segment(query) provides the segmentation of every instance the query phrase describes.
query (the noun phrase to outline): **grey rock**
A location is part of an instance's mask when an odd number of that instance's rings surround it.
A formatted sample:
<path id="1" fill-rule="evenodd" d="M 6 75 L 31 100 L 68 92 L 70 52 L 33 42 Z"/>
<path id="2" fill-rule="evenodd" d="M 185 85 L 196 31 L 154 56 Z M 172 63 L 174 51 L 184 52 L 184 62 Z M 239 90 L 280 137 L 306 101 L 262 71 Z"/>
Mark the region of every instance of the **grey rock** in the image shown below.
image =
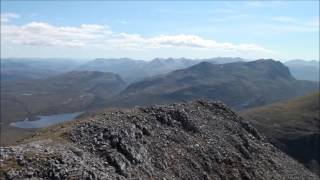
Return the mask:
<path id="1" fill-rule="evenodd" d="M 5 179 L 22 179 L 30 177 L 48 179 L 176 179 L 200 180 L 205 179 L 252 179 L 257 180 L 264 179 L 301 179 L 314 180 L 319 178 L 301 165 L 264 140 L 262 136 L 248 123 L 222 103 L 202 100 L 188 103 L 177 103 L 169 105 L 155 106 L 144 108 L 138 108 L 122 111 L 116 110 L 102 113 L 74 125 L 64 134 L 65 142 L 39 141 L 9 147 L 1 148 L 1 159 L 4 166 L 10 166 L 11 160 L 15 159 L 19 165 L 19 169 L 14 167 L 4 172 Z M 29 153 L 38 155 L 33 157 L 28 157 Z"/>

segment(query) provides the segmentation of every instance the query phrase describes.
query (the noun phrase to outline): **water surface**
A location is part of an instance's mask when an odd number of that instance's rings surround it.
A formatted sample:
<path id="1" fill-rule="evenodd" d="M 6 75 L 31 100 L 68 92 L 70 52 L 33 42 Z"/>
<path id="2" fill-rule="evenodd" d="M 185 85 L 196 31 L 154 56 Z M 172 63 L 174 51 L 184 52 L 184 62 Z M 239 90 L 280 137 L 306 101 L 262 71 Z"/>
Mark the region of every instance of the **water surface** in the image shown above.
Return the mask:
<path id="1" fill-rule="evenodd" d="M 78 116 L 84 112 L 75 112 L 73 113 L 67 113 L 59 114 L 44 116 L 38 116 L 38 118 L 37 120 L 29 121 L 29 119 L 27 117 L 25 120 L 16 122 L 10 123 L 10 125 L 19 128 L 42 128 L 50 126 L 55 124 L 64 122 L 69 121 L 74 119 Z"/>

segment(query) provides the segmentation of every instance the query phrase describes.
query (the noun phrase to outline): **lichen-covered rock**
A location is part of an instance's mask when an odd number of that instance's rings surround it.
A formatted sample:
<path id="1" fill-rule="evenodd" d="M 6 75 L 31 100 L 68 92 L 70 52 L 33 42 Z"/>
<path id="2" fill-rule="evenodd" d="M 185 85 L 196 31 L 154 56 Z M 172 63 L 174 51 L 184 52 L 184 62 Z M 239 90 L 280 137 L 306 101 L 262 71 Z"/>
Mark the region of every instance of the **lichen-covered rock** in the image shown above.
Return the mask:
<path id="1" fill-rule="evenodd" d="M 219 102 L 199 101 L 194 101 L 189 103 L 178 103 L 170 105 L 156 106 L 145 108 L 136 108 L 124 111 L 111 111 L 99 114 L 78 123 L 65 134 L 66 142 L 57 142 L 48 140 L 34 142 L 16 146 L 1 148 L 2 176 L 7 179 L 32 178 L 32 177 L 48 179 L 186 179 L 278 179 L 320 179 L 298 163 L 268 143 L 264 141 L 257 131 L 227 107 Z"/>

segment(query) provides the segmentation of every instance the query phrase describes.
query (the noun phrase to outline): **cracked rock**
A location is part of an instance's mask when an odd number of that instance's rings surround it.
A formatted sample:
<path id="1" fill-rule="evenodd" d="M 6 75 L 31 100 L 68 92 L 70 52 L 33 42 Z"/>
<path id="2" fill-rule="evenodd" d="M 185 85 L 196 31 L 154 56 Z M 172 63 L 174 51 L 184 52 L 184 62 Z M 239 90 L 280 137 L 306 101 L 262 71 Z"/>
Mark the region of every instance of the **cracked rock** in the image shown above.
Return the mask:
<path id="1" fill-rule="evenodd" d="M 142 108 L 141 107 L 123 111 L 119 110 L 108 111 L 70 125 L 69 130 L 61 135 L 66 141 L 57 141 L 46 139 L 34 141 L 19 145 L 0 148 L 1 169 L 0 176 L 4 179 L 24 179 L 28 178 L 43 179 L 163 179 L 167 180 L 174 179 L 207 180 L 232 179 L 250 179 L 254 180 L 277 179 L 300 179 L 315 180 L 319 178 L 301 165 L 264 140 L 253 127 L 222 103 L 202 100 L 198 100 L 187 103 L 177 103 L 169 105 L 161 105 Z"/>

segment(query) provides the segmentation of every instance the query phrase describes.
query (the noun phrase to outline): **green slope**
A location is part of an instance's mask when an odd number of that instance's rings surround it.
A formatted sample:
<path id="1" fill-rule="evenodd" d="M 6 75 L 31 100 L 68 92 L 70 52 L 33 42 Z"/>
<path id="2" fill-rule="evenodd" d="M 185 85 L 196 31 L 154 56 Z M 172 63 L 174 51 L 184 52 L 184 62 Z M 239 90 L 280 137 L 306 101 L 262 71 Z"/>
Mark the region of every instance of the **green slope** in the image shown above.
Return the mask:
<path id="1" fill-rule="evenodd" d="M 251 109 L 241 112 L 242 116 L 249 118 L 254 126 L 267 137 L 267 139 L 279 148 L 306 165 L 310 169 L 319 174 L 320 154 L 319 156 L 320 148 L 320 110 L 319 104 L 320 92 L 313 93 L 284 102 L 274 104 L 258 108 Z"/>

